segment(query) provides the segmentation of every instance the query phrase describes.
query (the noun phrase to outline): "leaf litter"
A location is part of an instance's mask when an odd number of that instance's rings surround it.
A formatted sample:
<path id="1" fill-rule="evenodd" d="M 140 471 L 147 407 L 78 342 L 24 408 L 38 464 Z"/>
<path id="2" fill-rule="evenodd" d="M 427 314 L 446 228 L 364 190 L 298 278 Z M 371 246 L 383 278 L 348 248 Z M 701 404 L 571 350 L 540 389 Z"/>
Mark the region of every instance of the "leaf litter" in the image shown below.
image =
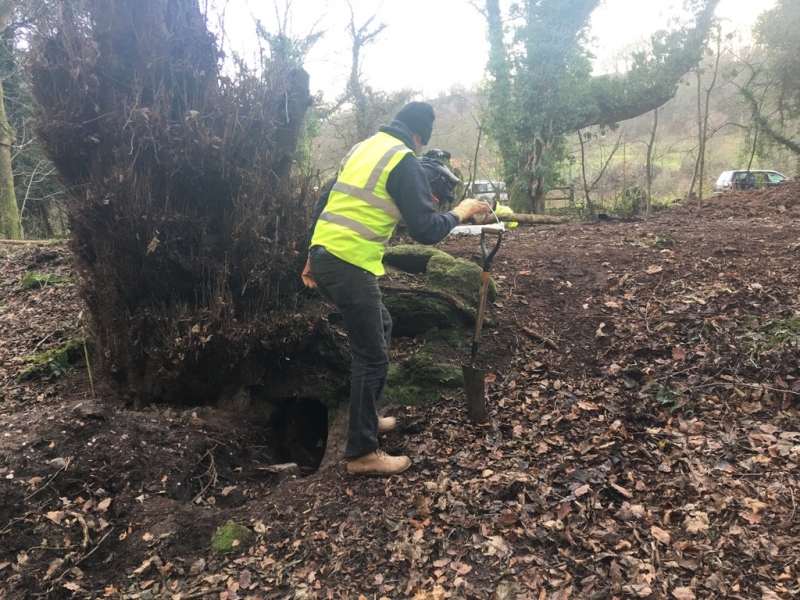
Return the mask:
<path id="1" fill-rule="evenodd" d="M 258 421 L 207 409 L 152 407 L 136 413 L 114 405 L 101 381 L 93 400 L 84 368 L 16 384 L 25 357 L 79 335 L 81 303 L 71 283 L 23 291 L 18 284 L 27 268 L 51 261 L 48 271 L 71 277 L 69 258 L 62 247 L 5 250 L 0 281 L 0 482 L 4 499 L 0 519 L 0 589 L 7 597 L 291 599 L 364 598 L 463 599 L 672 598 L 791 598 L 800 591 L 797 466 L 800 459 L 800 360 L 795 327 L 800 309 L 797 257 L 800 182 L 766 192 L 736 193 L 674 208 L 646 220 L 518 229 L 508 236 L 494 264 L 500 296 L 480 349 L 487 368 L 488 422 L 469 424 L 461 391 L 427 406 L 390 408 L 402 426 L 381 439 L 386 451 L 410 454 L 414 467 L 404 475 L 385 479 L 350 478 L 341 464 L 308 477 L 277 480 L 257 468 Z M 207 551 L 213 531 L 228 520 L 249 526 L 256 541 L 239 553 L 220 555 Z M 452 239 L 441 246 L 456 256 L 478 260 L 474 240 Z M 660 238 L 674 240 L 667 250 L 643 241 Z"/>

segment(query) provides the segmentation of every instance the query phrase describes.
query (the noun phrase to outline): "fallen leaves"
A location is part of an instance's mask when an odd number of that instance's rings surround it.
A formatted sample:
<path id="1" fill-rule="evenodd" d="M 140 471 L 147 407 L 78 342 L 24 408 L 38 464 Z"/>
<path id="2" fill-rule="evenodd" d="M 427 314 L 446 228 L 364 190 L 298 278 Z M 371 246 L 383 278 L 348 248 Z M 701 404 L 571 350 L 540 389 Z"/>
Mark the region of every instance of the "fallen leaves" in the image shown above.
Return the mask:
<path id="1" fill-rule="evenodd" d="M 689 588 L 687 587 L 678 587 L 672 590 L 672 596 L 677 600 L 695 600 L 696 596 L 694 592 Z"/>
<path id="2" fill-rule="evenodd" d="M 497 556 L 501 558 L 508 556 L 510 550 L 505 540 L 502 536 L 497 535 L 495 536 L 490 536 L 486 539 L 481 548 L 482 552 L 487 556 Z"/>
<path id="3" fill-rule="evenodd" d="M 650 531 L 652 536 L 661 543 L 668 546 L 670 544 L 671 540 L 670 534 L 666 531 L 655 525 L 653 525 Z"/>
<path id="4" fill-rule="evenodd" d="M 67 512 L 63 511 L 48 511 L 45 515 L 46 517 L 56 524 L 61 524 L 61 522 L 64 518 Z"/>
<path id="5" fill-rule="evenodd" d="M 550 232 L 537 233 L 537 246 L 510 246 L 498 282 L 503 308 L 490 315 L 498 324 L 480 346 L 492 373 L 486 378 L 489 419 L 480 426 L 466 424 L 460 389 L 433 405 L 397 409 L 407 430 L 386 438 L 387 450 L 413 456 L 413 468 L 388 482 L 346 477 L 340 467 L 273 488 L 253 484 L 250 455 L 238 454 L 228 431 L 204 416 L 202 430 L 212 431 L 232 454 L 216 466 L 232 465 L 212 491 L 218 504 L 182 507 L 176 484 L 186 485 L 180 470 L 152 464 L 153 476 L 121 495 L 94 494 L 108 447 L 120 445 L 119 456 L 146 463 L 170 452 L 191 454 L 190 432 L 176 415 L 162 421 L 160 409 L 144 411 L 137 419 L 115 415 L 115 436 L 93 440 L 98 430 L 59 423 L 19 454 L 38 469 L 0 462 L 0 478 L 24 497 L 39 488 L 74 456 L 68 471 L 41 488 L 30 521 L 48 548 L 0 556 L 0 580 L 35 569 L 60 595 L 79 590 L 59 589 L 64 582 L 106 597 L 255 597 L 416 599 L 477 598 L 557 600 L 594 597 L 792 598 L 798 574 L 790 560 L 797 542 L 791 534 L 800 448 L 795 345 L 771 350 L 763 320 L 790 314 L 799 276 L 775 247 L 788 248 L 787 231 L 758 221 L 761 253 L 729 252 L 716 256 L 712 245 L 681 223 L 686 238 L 670 256 L 616 242 L 620 232 L 656 228 L 663 215 L 646 224 L 620 224 L 613 238 L 599 239 L 595 230 L 581 239 L 578 226 L 564 234 L 567 244 Z M 238 558 L 206 555 L 206 539 L 189 540 L 183 530 L 219 515 L 243 498 L 258 542 Z M 103 577 L 93 566 L 104 557 L 104 545 L 79 566 L 94 569 L 83 578 L 70 569 L 109 532 L 122 570 Z M 749 229 L 739 234 L 727 220 L 701 230 L 737 247 L 745 244 Z M 548 331 L 563 350 L 559 353 L 513 325 L 533 319 L 538 331 Z M 28 409 L 55 397 L 40 386 L 30 391 L 6 389 L 15 394 L 30 393 Z M 160 521 L 181 524 L 175 538 L 162 539 Z M 135 430 L 145 444 L 122 442 Z M 10 535 L 30 534 L 19 522 Z M 180 562 L 164 553 L 181 547 Z M 78 485 L 65 493 L 64 475 Z M 8 425 L 9 441 L 23 427 Z M 164 563 L 140 553 L 144 551 L 164 556 Z M 647 240 L 670 232 L 647 231 Z M 12 370 L 9 360 L 0 360 L 0 369 Z M 31 326 L 54 319 L 29 319 Z M 84 523 L 90 538 L 83 549 Z M 169 442 L 171 429 L 181 445 Z"/>
<path id="6" fill-rule="evenodd" d="M 673 347 L 672 352 L 672 356 L 673 360 L 682 362 L 686 361 L 687 356 L 685 350 L 678 347 Z"/>
<path id="7" fill-rule="evenodd" d="M 697 511 L 693 511 L 690 517 L 687 517 L 683 524 L 687 534 L 692 535 L 696 535 L 707 531 L 710 527 L 709 518 L 707 512 Z"/>
<path id="8" fill-rule="evenodd" d="M 611 482 L 610 486 L 626 498 L 633 498 L 633 493 L 630 491 L 620 486 L 615 483 Z"/>

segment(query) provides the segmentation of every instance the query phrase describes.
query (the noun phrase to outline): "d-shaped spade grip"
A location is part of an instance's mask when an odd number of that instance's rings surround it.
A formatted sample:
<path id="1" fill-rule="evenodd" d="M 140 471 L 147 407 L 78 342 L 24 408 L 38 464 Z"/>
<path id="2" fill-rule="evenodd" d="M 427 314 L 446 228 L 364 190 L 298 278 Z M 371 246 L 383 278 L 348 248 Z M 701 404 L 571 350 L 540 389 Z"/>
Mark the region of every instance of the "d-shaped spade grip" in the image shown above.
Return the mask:
<path id="1" fill-rule="evenodd" d="M 502 241 L 504 230 L 499 228 L 486 226 L 481 229 L 481 237 L 480 241 L 483 260 L 483 272 L 487 273 L 490 272 L 491 266 L 491 262 L 499 249 Z M 497 240 L 491 252 L 488 251 L 486 245 L 486 234 L 497 236 Z"/>

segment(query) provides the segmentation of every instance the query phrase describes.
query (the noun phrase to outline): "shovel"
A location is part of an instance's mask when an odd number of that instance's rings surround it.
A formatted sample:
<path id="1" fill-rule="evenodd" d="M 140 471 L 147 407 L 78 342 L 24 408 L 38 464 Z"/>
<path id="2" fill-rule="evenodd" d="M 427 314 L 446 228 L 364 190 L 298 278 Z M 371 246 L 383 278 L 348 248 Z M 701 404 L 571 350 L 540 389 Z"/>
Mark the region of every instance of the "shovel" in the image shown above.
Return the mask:
<path id="1" fill-rule="evenodd" d="M 480 298 L 478 311 L 476 317 L 475 330 L 472 345 L 469 364 L 461 362 L 467 400 L 468 416 L 472 422 L 481 423 L 486 420 L 485 383 L 486 369 L 477 369 L 475 365 L 484 317 L 490 277 L 491 262 L 498 250 L 502 240 L 503 230 L 495 227 L 483 227 L 481 231 L 481 248 L 483 260 L 483 268 L 481 278 Z M 486 234 L 497 236 L 497 241 L 490 253 L 486 248 Z"/>

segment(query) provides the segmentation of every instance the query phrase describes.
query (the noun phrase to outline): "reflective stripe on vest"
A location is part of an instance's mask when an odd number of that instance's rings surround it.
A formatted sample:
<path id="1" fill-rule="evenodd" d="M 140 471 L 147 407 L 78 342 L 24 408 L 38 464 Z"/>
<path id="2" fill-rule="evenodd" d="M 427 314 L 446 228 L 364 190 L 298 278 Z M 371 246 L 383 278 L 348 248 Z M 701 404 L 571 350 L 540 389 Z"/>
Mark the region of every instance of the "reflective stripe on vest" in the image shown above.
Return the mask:
<path id="1" fill-rule="evenodd" d="M 310 246 L 323 246 L 333 255 L 377 275 L 385 273 L 382 263 L 384 250 L 398 221 L 403 217 L 386 189 L 386 184 L 389 174 L 405 155 L 413 151 L 389 134 L 379 133 L 352 148 L 343 161 L 336 182 L 329 193 L 328 202 L 315 227 Z"/>

